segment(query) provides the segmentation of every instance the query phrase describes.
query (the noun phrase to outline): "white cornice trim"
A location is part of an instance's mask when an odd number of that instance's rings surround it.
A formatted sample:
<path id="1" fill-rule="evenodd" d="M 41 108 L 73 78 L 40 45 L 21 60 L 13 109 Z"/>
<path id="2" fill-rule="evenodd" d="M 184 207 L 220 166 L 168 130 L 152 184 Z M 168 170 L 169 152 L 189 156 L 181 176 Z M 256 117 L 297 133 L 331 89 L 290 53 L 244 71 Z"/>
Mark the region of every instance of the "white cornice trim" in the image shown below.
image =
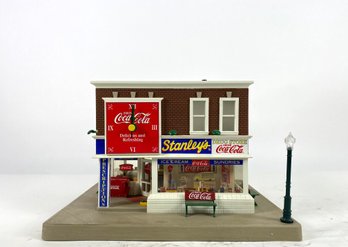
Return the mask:
<path id="1" fill-rule="evenodd" d="M 225 139 L 234 140 L 246 140 L 252 138 L 252 136 L 250 135 L 162 135 L 162 138 L 171 139 L 216 139 L 227 140 Z"/>
<path id="2" fill-rule="evenodd" d="M 254 81 L 92 81 L 91 83 L 97 88 L 130 88 L 128 89 L 135 88 L 150 88 L 154 89 L 159 88 L 186 89 L 211 88 L 248 88 Z"/>
<path id="3" fill-rule="evenodd" d="M 203 160 L 210 159 L 219 160 L 223 160 L 244 159 L 248 159 L 253 157 L 247 154 L 238 154 L 226 156 L 216 155 L 210 155 L 184 154 L 164 154 L 152 155 L 146 154 L 142 155 L 140 154 L 136 155 L 132 154 L 126 155 L 110 155 L 102 154 L 100 155 L 96 155 L 92 157 L 95 158 L 117 158 L 122 159 L 133 158 L 154 159 L 186 159 Z"/>
<path id="4" fill-rule="evenodd" d="M 252 138 L 252 136 L 250 135 L 162 135 L 161 138 L 172 139 L 218 139 L 227 140 L 225 139 L 234 140 L 244 140 Z M 105 139 L 105 136 L 103 135 L 94 135 L 96 136 L 91 136 L 95 139 Z"/>
<path id="5" fill-rule="evenodd" d="M 122 98 L 124 97 L 120 98 L 118 97 L 116 98 L 102 98 L 104 101 L 109 103 L 112 102 L 160 102 L 164 99 L 162 98 Z"/>
<path id="6" fill-rule="evenodd" d="M 103 135 L 96 135 L 92 136 L 94 139 L 105 139 L 105 136 Z"/>

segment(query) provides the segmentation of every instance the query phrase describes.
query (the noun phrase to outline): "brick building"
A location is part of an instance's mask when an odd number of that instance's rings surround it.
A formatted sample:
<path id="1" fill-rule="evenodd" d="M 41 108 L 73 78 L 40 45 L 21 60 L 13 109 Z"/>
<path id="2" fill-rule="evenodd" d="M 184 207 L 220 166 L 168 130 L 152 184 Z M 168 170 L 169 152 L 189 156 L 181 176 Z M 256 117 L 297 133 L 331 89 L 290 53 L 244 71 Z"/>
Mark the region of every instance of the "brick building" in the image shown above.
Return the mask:
<path id="1" fill-rule="evenodd" d="M 130 195 L 141 194 L 147 196 L 147 213 L 180 213 L 184 211 L 184 191 L 214 192 L 216 196 L 217 213 L 254 213 L 254 201 L 248 192 L 248 159 L 250 158 L 248 148 L 249 137 L 248 118 L 248 88 L 253 82 L 241 81 L 193 81 L 117 82 L 105 82 L 91 82 L 96 88 L 96 158 L 100 160 L 98 207 L 111 207 L 110 193 L 113 185 L 110 181 L 123 170 L 123 175 L 127 174 L 122 168 L 126 167 L 124 163 L 131 166 L 133 177 L 128 174 Z M 199 207 L 189 209 L 193 211 L 210 211 L 210 208 Z"/>

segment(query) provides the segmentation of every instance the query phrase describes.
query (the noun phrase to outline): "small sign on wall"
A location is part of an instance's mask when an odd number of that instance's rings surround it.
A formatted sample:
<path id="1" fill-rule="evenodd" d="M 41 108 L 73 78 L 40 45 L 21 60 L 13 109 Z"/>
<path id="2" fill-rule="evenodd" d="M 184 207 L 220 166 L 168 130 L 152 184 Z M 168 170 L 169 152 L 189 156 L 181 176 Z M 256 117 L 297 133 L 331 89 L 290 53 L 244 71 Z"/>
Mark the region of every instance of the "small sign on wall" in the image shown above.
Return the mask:
<path id="1" fill-rule="evenodd" d="M 246 140 L 237 140 L 225 139 L 227 140 L 221 139 L 213 139 L 212 149 L 212 153 L 224 156 L 229 156 L 239 154 L 248 154 L 248 141 Z"/>
<path id="2" fill-rule="evenodd" d="M 198 139 L 194 138 L 190 139 L 181 139 L 167 138 L 163 138 L 162 140 L 162 144 L 161 149 L 162 153 L 166 153 L 187 154 L 211 154 L 211 139 Z"/>
<path id="3" fill-rule="evenodd" d="M 141 98 L 131 99 L 114 98 L 110 99 L 106 98 L 105 101 L 105 121 L 106 147 L 105 152 L 110 155 L 123 154 L 158 154 L 160 151 L 160 131 L 161 127 L 160 122 L 160 100 L 152 99 L 145 99 Z"/>
<path id="4" fill-rule="evenodd" d="M 120 165 L 120 170 L 123 171 L 132 171 L 133 169 L 133 165 L 131 164 L 124 164 Z"/>
<path id="5" fill-rule="evenodd" d="M 108 159 L 100 159 L 100 169 L 98 195 L 98 206 L 101 207 L 108 207 L 109 205 L 109 172 Z"/>
<path id="6" fill-rule="evenodd" d="M 193 200 L 208 201 L 215 200 L 215 193 L 213 192 L 208 192 L 190 191 L 185 191 L 185 200 Z"/>

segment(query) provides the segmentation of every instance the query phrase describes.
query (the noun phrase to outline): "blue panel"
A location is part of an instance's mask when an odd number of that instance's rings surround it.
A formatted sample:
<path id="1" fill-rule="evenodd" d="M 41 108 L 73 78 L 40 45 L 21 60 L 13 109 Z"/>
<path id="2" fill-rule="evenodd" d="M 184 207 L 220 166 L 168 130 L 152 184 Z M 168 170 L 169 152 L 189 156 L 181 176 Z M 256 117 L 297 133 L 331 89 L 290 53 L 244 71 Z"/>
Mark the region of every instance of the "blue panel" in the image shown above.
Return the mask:
<path id="1" fill-rule="evenodd" d="M 243 160 L 210 160 L 210 164 L 213 165 L 243 165 Z"/>
<path id="2" fill-rule="evenodd" d="M 198 161 L 200 160 L 195 160 L 177 159 L 158 159 L 158 164 L 161 165 L 192 165 L 193 161 Z M 212 165 L 243 165 L 243 160 L 209 160 L 209 164 Z"/>
<path id="3" fill-rule="evenodd" d="M 108 185 L 109 181 L 108 166 L 108 159 L 100 159 L 100 174 L 99 179 L 100 177 L 99 186 L 98 199 L 99 203 L 98 207 L 108 207 L 109 205 L 108 198 Z"/>
<path id="4" fill-rule="evenodd" d="M 105 154 L 105 139 L 96 139 L 96 154 Z"/>
<path id="5" fill-rule="evenodd" d="M 185 160 L 177 159 L 179 160 L 175 159 L 158 159 L 158 164 L 161 165 L 190 165 L 192 164 L 192 160 Z"/>

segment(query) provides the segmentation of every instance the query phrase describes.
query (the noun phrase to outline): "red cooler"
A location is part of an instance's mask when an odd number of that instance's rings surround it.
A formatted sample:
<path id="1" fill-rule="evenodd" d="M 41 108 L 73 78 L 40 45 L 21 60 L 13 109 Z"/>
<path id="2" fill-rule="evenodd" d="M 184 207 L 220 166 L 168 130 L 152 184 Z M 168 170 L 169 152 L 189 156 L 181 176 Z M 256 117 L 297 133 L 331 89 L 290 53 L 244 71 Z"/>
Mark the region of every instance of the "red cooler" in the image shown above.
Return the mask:
<path id="1" fill-rule="evenodd" d="M 126 197 L 128 196 L 129 188 L 128 184 L 129 180 L 129 178 L 124 176 L 118 176 L 114 177 L 111 177 L 110 180 L 110 196 L 113 197 Z"/>

